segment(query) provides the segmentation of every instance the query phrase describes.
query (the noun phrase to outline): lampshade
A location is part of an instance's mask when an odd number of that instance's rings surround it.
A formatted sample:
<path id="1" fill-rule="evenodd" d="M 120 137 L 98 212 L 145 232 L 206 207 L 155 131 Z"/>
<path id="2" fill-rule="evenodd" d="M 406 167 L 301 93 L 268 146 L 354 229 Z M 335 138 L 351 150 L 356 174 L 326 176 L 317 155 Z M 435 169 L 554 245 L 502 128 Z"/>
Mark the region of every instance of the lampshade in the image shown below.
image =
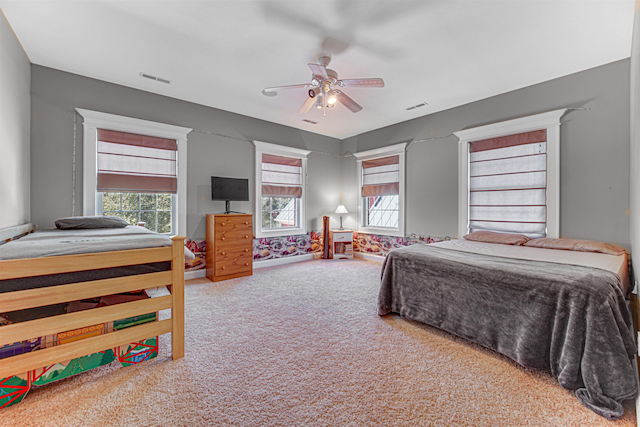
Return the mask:
<path id="1" fill-rule="evenodd" d="M 335 212 L 335 213 L 339 214 L 343 214 L 348 213 L 348 212 L 344 205 L 339 205 Z"/>

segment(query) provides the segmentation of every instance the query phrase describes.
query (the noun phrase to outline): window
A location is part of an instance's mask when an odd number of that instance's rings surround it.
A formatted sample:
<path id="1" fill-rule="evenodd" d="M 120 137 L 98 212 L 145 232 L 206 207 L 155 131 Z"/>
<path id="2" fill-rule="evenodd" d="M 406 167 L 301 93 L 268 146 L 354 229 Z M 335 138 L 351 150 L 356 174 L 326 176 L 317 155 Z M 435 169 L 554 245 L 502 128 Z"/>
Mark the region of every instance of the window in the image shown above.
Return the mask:
<path id="1" fill-rule="evenodd" d="M 275 229 L 283 227 L 299 227 L 300 223 L 299 214 L 298 216 L 300 199 L 296 198 L 270 197 L 262 197 L 262 226 L 263 230 L 271 229 Z"/>
<path id="2" fill-rule="evenodd" d="M 142 221 L 146 229 L 159 233 L 166 234 L 172 233 L 172 194 L 156 194 L 112 192 L 100 193 L 102 201 L 102 214 L 105 215 L 120 217 L 132 225 L 136 225 Z"/>
<path id="3" fill-rule="evenodd" d="M 305 205 L 306 157 L 310 151 L 297 149 L 258 141 L 254 141 L 256 148 L 256 179 L 257 183 L 256 212 L 260 214 L 261 221 L 256 225 L 256 236 L 261 237 L 306 234 Z"/>
<path id="4" fill-rule="evenodd" d="M 533 237 L 559 237 L 559 134 L 560 118 L 566 109 L 465 130 L 454 133 L 460 138 L 459 159 L 459 237 L 474 231 L 484 230 L 524 234 Z"/>
<path id="5" fill-rule="evenodd" d="M 397 228 L 399 223 L 399 195 L 388 195 L 386 196 L 374 196 L 366 197 L 364 202 L 367 209 L 366 214 L 365 222 L 367 226 L 378 227 L 384 227 Z"/>
<path id="6" fill-rule="evenodd" d="M 83 125 L 83 215 L 96 215 L 105 214 L 119 216 L 133 225 L 143 221 L 148 229 L 162 233 L 186 235 L 186 174 L 187 154 L 186 149 L 187 135 L 192 129 L 81 109 L 76 110 L 84 118 Z"/>
<path id="7" fill-rule="evenodd" d="M 358 227 L 360 232 L 400 236 L 404 236 L 404 204 L 405 154 L 406 143 L 383 148 L 354 154 L 358 160 L 358 186 L 361 190 L 361 200 L 358 215 Z"/>

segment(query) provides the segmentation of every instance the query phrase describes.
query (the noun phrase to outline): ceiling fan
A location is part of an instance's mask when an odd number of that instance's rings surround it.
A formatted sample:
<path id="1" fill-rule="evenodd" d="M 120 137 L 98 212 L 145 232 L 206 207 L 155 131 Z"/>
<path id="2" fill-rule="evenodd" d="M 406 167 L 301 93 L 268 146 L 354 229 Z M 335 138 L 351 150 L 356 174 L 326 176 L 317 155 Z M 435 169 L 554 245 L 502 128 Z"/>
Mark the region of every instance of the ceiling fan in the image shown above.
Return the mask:
<path id="1" fill-rule="evenodd" d="M 338 79 L 338 74 L 333 70 L 326 68 L 331 60 L 331 56 L 323 56 L 318 59 L 318 64 L 309 63 L 308 65 L 312 72 L 312 79 L 310 83 L 285 86 L 271 87 L 266 88 L 261 92 L 266 96 L 276 96 L 279 90 L 302 89 L 308 89 L 308 97 L 298 111 L 298 114 L 306 114 L 314 105 L 319 109 L 332 108 L 338 102 L 342 104 L 352 112 L 356 113 L 362 110 L 361 106 L 343 92 L 342 89 L 346 87 L 358 87 L 362 88 L 379 87 L 384 87 L 384 81 L 380 78 L 350 79 Z"/>

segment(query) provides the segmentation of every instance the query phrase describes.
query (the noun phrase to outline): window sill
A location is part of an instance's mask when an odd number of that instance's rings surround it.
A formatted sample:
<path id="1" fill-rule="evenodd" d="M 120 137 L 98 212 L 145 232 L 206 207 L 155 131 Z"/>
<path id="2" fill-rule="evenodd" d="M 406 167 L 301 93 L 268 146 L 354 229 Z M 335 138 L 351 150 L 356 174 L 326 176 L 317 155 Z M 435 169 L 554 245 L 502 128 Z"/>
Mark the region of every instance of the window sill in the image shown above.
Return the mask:
<path id="1" fill-rule="evenodd" d="M 280 237 L 287 236 L 300 235 L 304 235 L 307 233 L 305 229 L 299 228 L 291 228 L 293 229 L 280 230 L 282 229 L 275 230 L 271 230 L 267 231 L 257 230 L 255 234 L 257 239 L 258 238 Z"/>
<path id="2" fill-rule="evenodd" d="M 357 230 L 357 233 L 366 234 L 370 234 L 390 236 L 401 237 L 405 237 L 404 232 L 398 228 L 371 227 L 362 227 Z"/>

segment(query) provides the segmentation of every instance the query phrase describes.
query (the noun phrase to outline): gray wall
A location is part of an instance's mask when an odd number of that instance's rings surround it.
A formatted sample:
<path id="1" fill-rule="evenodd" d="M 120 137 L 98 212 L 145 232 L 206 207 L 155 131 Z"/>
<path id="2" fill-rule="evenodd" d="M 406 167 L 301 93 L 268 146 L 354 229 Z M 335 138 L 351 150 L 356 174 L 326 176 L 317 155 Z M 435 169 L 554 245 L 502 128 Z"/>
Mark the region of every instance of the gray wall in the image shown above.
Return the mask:
<path id="1" fill-rule="evenodd" d="M 636 2 L 636 8 L 634 16 L 634 20 L 630 67 L 631 103 L 631 121 L 630 125 L 631 137 L 630 164 L 630 180 L 631 246 L 632 264 L 636 266 L 640 266 L 640 195 L 639 197 L 640 188 L 640 81 L 640 2 Z M 637 285 L 634 291 L 636 294 L 640 293 Z M 636 325 L 637 330 L 640 325 Z M 636 310 L 640 307 L 636 306 Z"/>
<path id="2" fill-rule="evenodd" d="M 0 154 L 0 212 L 0 229 L 30 222 L 30 99 L 30 63 L 3 14 L 0 12 Z"/>
<path id="3" fill-rule="evenodd" d="M 436 136 L 443 136 L 462 129 L 568 107 L 588 107 L 590 111 L 569 111 L 561 121 L 561 193 L 560 232 L 562 237 L 591 239 L 630 246 L 629 221 L 629 102 L 629 75 L 630 61 L 627 59 L 412 120 L 346 139 L 342 144 L 343 152 L 363 151 L 413 139 L 424 139 Z M 439 237 L 457 235 L 457 137 L 451 136 L 444 139 L 410 145 L 407 157 L 407 212 L 406 232 Z M 342 165 L 344 193 L 348 194 L 347 209 L 355 213 L 357 204 L 355 158 L 343 158 Z M 349 226 L 355 226 L 355 215 L 349 214 Z"/>
<path id="4" fill-rule="evenodd" d="M 184 126 L 250 140 L 258 140 L 335 154 L 368 150 L 404 141 L 446 135 L 461 129 L 567 107 L 588 107 L 589 111 L 569 111 L 563 119 L 561 129 L 561 236 L 590 239 L 629 245 L 629 59 L 610 64 L 363 134 L 342 141 L 255 119 L 44 67 L 32 66 L 32 195 L 32 221 L 43 227 L 51 227 L 55 218 L 71 215 L 73 129 L 74 109 L 78 107 L 126 116 Z M 457 235 L 457 137 L 451 136 L 444 139 L 412 144 L 407 155 L 407 232 L 440 237 Z M 247 142 L 203 133 L 191 132 L 188 144 L 188 238 L 204 237 L 204 214 L 223 210 L 223 203 L 209 200 L 209 180 L 211 175 L 254 178 L 254 158 L 252 146 Z M 321 229 L 320 216 L 330 214 L 334 225 L 338 215 L 332 214 L 341 197 L 350 213 L 345 216 L 345 227 L 354 227 L 357 198 L 355 158 L 313 153 L 309 156 L 307 217 L 309 229 Z M 78 116 L 76 214 L 82 214 L 82 191 L 81 173 L 82 145 L 81 118 Z M 235 202 L 234 210 L 253 212 L 253 202 Z"/>
<path id="5" fill-rule="evenodd" d="M 31 80 L 33 122 L 31 166 L 32 170 L 31 219 L 42 228 L 51 228 L 56 218 L 70 216 L 72 212 L 72 165 L 75 107 L 192 128 L 247 140 L 256 140 L 334 154 L 311 153 L 308 160 L 307 213 L 307 227 L 314 230 L 321 229 L 321 217 L 334 211 L 339 202 L 340 166 L 337 156 L 340 152 L 340 141 L 335 139 L 256 119 L 106 82 L 40 66 L 33 65 Z M 210 201 L 210 176 L 216 175 L 251 179 L 252 202 L 232 202 L 232 210 L 253 212 L 255 163 L 253 146 L 248 142 L 203 133 L 193 132 L 188 135 L 188 157 L 187 238 L 203 238 L 205 234 L 204 214 L 224 211 L 224 202 Z M 75 215 L 82 215 L 82 117 L 77 115 L 76 161 L 77 165 Z"/>

